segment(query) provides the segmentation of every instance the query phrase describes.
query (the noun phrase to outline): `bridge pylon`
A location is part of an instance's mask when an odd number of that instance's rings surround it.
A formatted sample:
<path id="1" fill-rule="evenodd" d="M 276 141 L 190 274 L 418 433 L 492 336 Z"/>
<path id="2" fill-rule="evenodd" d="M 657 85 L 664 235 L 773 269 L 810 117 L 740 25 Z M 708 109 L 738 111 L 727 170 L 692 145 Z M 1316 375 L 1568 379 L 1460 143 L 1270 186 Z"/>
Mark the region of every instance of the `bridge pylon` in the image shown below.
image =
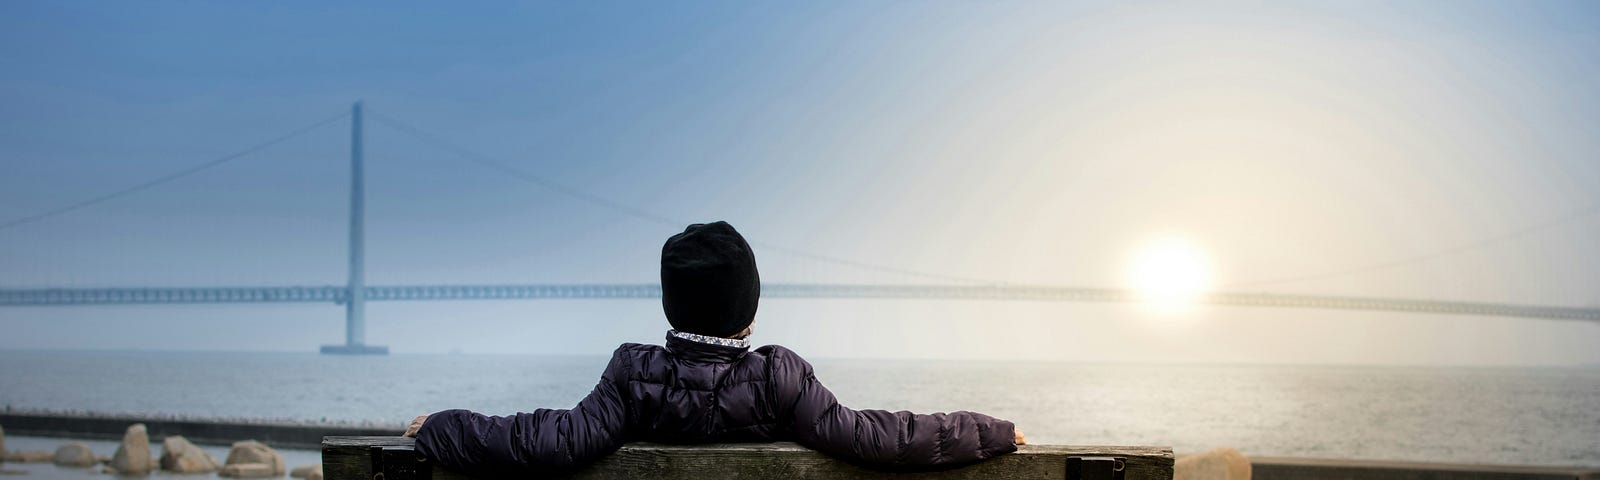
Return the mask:
<path id="1" fill-rule="evenodd" d="M 349 238 L 349 278 L 344 298 L 346 309 L 346 342 L 341 345 L 323 345 L 320 351 L 324 354 L 369 355 L 388 355 L 388 347 L 379 345 L 369 345 L 365 343 L 365 323 L 364 319 L 366 290 L 364 279 L 364 184 L 363 161 L 363 125 L 362 102 L 358 101 L 352 105 L 351 122 L 352 127 L 351 148 L 351 192 Z"/>

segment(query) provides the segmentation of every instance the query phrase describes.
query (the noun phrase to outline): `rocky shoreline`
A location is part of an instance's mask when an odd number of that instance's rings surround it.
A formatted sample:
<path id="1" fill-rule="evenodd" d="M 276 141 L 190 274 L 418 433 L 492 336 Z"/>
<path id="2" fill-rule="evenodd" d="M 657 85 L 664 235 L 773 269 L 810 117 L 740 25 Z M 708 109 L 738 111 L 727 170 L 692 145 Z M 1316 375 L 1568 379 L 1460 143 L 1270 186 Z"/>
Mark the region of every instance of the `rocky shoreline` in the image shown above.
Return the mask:
<path id="1" fill-rule="evenodd" d="M 125 436 L 125 429 L 132 424 L 145 424 L 149 436 L 160 438 L 181 436 L 196 444 L 227 446 L 240 439 L 253 439 L 280 448 L 319 449 L 323 437 L 331 435 L 355 436 L 394 435 L 404 430 L 404 425 L 351 422 L 318 422 L 241 418 L 221 418 L 190 416 L 110 414 L 74 411 L 23 410 L 8 408 L 0 413 L 0 423 L 17 435 L 120 440 Z"/>
<path id="2" fill-rule="evenodd" d="M 147 425 L 136 423 L 126 427 L 114 453 L 110 456 L 98 455 L 85 442 L 71 441 L 63 443 L 53 451 L 37 450 L 6 450 L 4 425 L 0 425 L 0 475 L 24 475 L 29 471 L 9 468 L 17 464 L 48 463 L 58 466 L 85 468 L 89 471 L 122 477 L 147 475 L 157 472 L 184 474 L 214 474 L 230 478 L 280 478 L 287 474 L 292 477 L 313 480 L 322 480 L 322 466 L 318 464 L 302 465 L 290 470 L 281 454 L 267 445 L 254 440 L 233 442 L 225 461 L 221 462 L 181 435 L 169 435 L 162 439 L 159 456 L 153 455 Z"/>

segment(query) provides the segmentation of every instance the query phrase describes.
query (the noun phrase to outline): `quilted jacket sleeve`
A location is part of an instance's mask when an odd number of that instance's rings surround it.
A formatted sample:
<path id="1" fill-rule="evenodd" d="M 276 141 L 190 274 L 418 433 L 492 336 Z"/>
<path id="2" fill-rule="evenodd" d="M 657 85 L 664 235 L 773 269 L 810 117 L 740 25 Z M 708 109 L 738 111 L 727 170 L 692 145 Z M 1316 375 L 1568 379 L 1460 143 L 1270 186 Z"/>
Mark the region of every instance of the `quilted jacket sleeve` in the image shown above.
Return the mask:
<path id="1" fill-rule="evenodd" d="M 778 403 L 790 402 L 792 429 L 798 443 L 838 458 L 881 469 L 909 471 L 943 469 L 973 463 L 1016 450 L 1013 423 L 979 413 L 960 411 L 948 413 L 916 414 L 906 411 L 854 410 L 839 404 L 834 395 L 816 379 L 811 365 L 787 349 L 775 352 L 772 377 Z"/>
<path id="2" fill-rule="evenodd" d="M 565 472 L 587 465 L 617 450 L 625 441 L 625 406 L 614 379 L 626 378 L 619 348 L 595 389 L 570 410 L 544 409 L 507 416 L 488 416 L 466 410 L 447 410 L 430 415 L 417 434 L 416 447 L 424 456 L 446 467 L 481 478 L 489 478 Z"/>

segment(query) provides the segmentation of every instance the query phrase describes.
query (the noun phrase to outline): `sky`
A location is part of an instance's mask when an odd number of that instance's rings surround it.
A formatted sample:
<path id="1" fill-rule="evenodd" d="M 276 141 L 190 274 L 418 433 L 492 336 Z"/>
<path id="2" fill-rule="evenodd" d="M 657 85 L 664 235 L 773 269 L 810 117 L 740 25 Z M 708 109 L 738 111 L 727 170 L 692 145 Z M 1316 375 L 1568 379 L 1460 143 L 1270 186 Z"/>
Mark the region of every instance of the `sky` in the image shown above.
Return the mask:
<path id="1" fill-rule="evenodd" d="M 1591 2 L 901 2 L 491 3 L 456 5 L 392 2 L 148 3 L 4 2 L 0 16 L 0 222 L 29 217 L 233 154 L 344 113 L 359 99 L 367 106 L 367 278 L 368 284 L 645 283 L 657 280 L 660 242 L 689 223 L 726 219 L 753 241 L 764 282 L 950 283 L 1126 287 L 1144 248 L 1175 239 L 1200 254 L 1215 290 L 1390 297 L 1600 307 L 1600 60 L 1600 8 Z M 1600 364 L 1600 323 L 1371 312 L 1193 306 L 1174 313 L 1125 304 L 895 300 L 766 299 L 757 317 L 757 343 L 780 343 L 817 357 L 1006 359 L 1090 362 L 1531 365 Z M 70 212 L 0 229 L 0 288 L 131 286 L 336 285 L 345 283 L 350 125 L 341 119 L 220 166 Z M 336 305 L 0 307 L 0 349 L 100 349 L 306 351 L 343 340 L 343 309 Z M 401 353 L 605 354 L 621 342 L 659 342 L 667 325 L 651 299 L 372 303 L 367 339 Z M 545 185 L 484 167 L 462 151 L 537 175 Z"/>

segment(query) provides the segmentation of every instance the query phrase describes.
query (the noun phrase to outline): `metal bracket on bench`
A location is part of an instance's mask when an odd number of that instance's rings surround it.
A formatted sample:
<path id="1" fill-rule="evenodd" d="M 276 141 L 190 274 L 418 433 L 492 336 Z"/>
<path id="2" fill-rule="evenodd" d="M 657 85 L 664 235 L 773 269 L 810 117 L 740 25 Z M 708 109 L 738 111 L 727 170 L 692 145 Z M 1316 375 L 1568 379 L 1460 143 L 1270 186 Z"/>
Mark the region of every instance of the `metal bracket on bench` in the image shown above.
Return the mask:
<path id="1" fill-rule="evenodd" d="M 370 448 L 372 463 L 373 480 L 431 480 L 432 469 L 423 456 L 410 447 L 384 446 L 374 446 Z"/>
<path id="2" fill-rule="evenodd" d="M 1066 458 L 1066 480 L 1123 480 L 1125 469 L 1125 457 L 1109 457 L 1074 456 Z"/>

